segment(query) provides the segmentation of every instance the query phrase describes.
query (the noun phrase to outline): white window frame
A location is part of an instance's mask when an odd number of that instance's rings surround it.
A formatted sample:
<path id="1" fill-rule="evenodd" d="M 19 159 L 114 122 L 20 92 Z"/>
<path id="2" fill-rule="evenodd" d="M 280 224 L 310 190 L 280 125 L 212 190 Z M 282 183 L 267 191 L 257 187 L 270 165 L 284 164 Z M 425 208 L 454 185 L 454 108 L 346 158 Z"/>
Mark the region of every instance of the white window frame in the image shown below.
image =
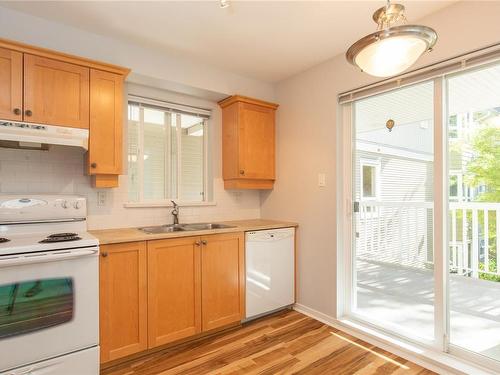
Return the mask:
<path id="1" fill-rule="evenodd" d="M 137 172 L 138 186 L 138 200 L 124 203 L 124 207 L 132 208 L 149 207 L 173 207 L 172 199 L 180 206 L 213 206 L 217 203 L 211 200 L 211 195 L 209 170 L 208 166 L 209 160 L 209 142 L 210 134 L 209 130 L 210 118 L 203 117 L 203 199 L 199 201 L 187 201 L 179 199 L 182 195 L 182 175 L 181 171 L 182 165 L 182 144 L 181 139 L 178 135 L 176 140 L 177 156 L 177 162 L 176 197 L 169 197 L 171 186 L 168 179 L 171 179 L 171 162 L 165 164 L 165 196 L 168 198 L 157 200 L 148 200 L 144 198 L 144 108 L 151 107 L 147 104 L 152 104 L 156 107 L 165 111 L 165 117 L 172 116 L 176 116 L 176 134 L 180 135 L 182 130 L 180 117 L 183 112 L 194 116 L 198 114 L 196 108 L 144 98 L 140 98 L 133 96 L 129 96 L 127 103 L 127 108 L 131 103 L 139 105 L 138 142 L 138 152 L 137 156 L 138 160 Z M 171 161 L 171 131 L 165 131 L 165 154 L 166 160 Z M 207 110 L 199 109 L 200 113 L 206 114 Z"/>
<path id="2" fill-rule="evenodd" d="M 380 191 L 381 193 L 380 185 L 380 181 L 381 163 L 379 159 L 369 159 L 361 158 L 360 161 L 360 201 L 380 201 Z M 372 197 L 365 197 L 363 189 L 364 183 L 364 166 L 375 167 L 375 195 Z"/>

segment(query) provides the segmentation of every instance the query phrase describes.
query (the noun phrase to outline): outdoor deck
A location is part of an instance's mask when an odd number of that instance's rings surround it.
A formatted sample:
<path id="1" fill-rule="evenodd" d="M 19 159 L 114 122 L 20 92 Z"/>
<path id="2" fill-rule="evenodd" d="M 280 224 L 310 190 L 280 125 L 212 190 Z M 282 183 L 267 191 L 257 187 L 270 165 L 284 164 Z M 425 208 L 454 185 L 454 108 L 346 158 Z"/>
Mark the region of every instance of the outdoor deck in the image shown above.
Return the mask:
<path id="1" fill-rule="evenodd" d="M 386 264 L 373 261 L 358 260 L 357 300 L 358 312 L 383 322 L 397 324 L 418 335 L 429 338 L 433 337 L 434 308 L 433 304 L 434 298 L 433 274 L 431 270 L 409 268 L 391 264 Z M 451 343 L 458 346 L 481 353 L 500 360 L 500 282 L 492 282 L 455 275 L 451 275 L 450 281 L 451 325 Z"/>

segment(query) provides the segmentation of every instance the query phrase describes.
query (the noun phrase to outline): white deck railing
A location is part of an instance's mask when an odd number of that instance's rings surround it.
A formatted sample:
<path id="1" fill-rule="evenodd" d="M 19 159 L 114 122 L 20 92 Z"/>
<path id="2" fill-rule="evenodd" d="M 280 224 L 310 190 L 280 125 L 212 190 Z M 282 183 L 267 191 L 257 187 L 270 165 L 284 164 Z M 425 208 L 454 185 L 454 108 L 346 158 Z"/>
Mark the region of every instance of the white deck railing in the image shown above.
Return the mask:
<path id="1" fill-rule="evenodd" d="M 391 263 L 420 268 L 430 268 L 433 262 L 432 231 L 433 202 L 386 202 L 364 201 L 359 203 L 359 214 L 356 221 L 357 251 L 357 256 L 382 262 Z M 500 264 L 500 203 L 462 202 L 449 202 L 449 222 L 450 270 L 458 274 L 478 278 L 481 273 L 495 275 L 500 275 L 500 269 L 496 265 Z"/>
<path id="2" fill-rule="evenodd" d="M 451 268 L 459 274 L 471 276 L 475 278 L 479 277 L 480 273 L 500 275 L 500 270 L 498 266 L 500 262 L 500 203 L 462 202 L 450 202 L 449 206 L 450 210 L 450 256 Z M 491 241 L 493 236 L 496 237 L 495 241 Z"/>

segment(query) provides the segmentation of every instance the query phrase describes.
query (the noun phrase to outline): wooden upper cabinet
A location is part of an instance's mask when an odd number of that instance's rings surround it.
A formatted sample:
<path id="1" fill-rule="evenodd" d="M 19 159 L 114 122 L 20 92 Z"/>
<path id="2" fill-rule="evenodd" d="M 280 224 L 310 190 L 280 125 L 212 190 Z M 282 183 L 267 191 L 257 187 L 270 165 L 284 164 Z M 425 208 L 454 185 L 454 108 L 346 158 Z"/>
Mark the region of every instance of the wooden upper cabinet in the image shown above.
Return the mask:
<path id="1" fill-rule="evenodd" d="M 22 108 L 23 99 L 22 95 L 23 73 L 23 57 L 22 53 L 4 48 L 0 48 L 0 119 L 5 120 L 22 120 Z"/>
<path id="2" fill-rule="evenodd" d="M 223 145 L 223 176 L 226 189 L 272 189 L 275 178 L 275 111 L 279 105 L 241 96 L 233 96 L 218 103 L 222 109 Z"/>
<path id="3" fill-rule="evenodd" d="M 89 68 L 87 67 L 29 54 L 24 54 L 24 121 L 29 122 L 70 127 L 79 128 L 89 128 Z"/>
<path id="4" fill-rule="evenodd" d="M 201 273 L 202 281 L 202 324 L 203 332 L 241 321 L 244 317 L 245 307 L 245 282 L 243 233 L 229 233 L 202 237 Z"/>
<path id="5" fill-rule="evenodd" d="M 148 241 L 148 334 L 149 348 L 151 348 L 194 335 L 201 332 L 201 251 L 200 240 L 197 236 L 184 238 Z"/>
<path id="6" fill-rule="evenodd" d="M 148 349 L 147 348 L 147 255 L 146 242 L 133 242 L 121 244 L 102 245 L 100 249 L 101 254 L 100 259 L 100 336 L 101 362 L 106 362 Z"/>
<path id="7" fill-rule="evenodd" d="M 90 132 L 88 162 L 89 174 L 93 175 L 106 174 L 117 175 L 122 173 L 122 151 L 123 135 L 122 131 L 123 117 L 123 75 L 92 69 L 90 71 Z"/>

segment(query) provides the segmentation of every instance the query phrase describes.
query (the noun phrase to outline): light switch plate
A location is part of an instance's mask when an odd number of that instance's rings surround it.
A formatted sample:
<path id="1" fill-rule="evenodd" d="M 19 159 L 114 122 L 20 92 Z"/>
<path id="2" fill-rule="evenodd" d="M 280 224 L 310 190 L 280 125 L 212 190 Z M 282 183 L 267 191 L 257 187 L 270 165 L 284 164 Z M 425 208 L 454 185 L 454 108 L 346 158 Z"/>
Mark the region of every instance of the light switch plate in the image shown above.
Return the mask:
<path id="1" fill-rule="evenodd" d="M 324 173 L 319 173 L 318 176 L 318 186 L 321 187 L 325 187 L 326 185 L 326 174 Z"/>
<path id="2" fill-rule="evenodd" d="M 97 205 L 100 206 L 105 206 L 106 204 L 106 192 L 104 191 L 98 191 L 97 194 Z"/>

